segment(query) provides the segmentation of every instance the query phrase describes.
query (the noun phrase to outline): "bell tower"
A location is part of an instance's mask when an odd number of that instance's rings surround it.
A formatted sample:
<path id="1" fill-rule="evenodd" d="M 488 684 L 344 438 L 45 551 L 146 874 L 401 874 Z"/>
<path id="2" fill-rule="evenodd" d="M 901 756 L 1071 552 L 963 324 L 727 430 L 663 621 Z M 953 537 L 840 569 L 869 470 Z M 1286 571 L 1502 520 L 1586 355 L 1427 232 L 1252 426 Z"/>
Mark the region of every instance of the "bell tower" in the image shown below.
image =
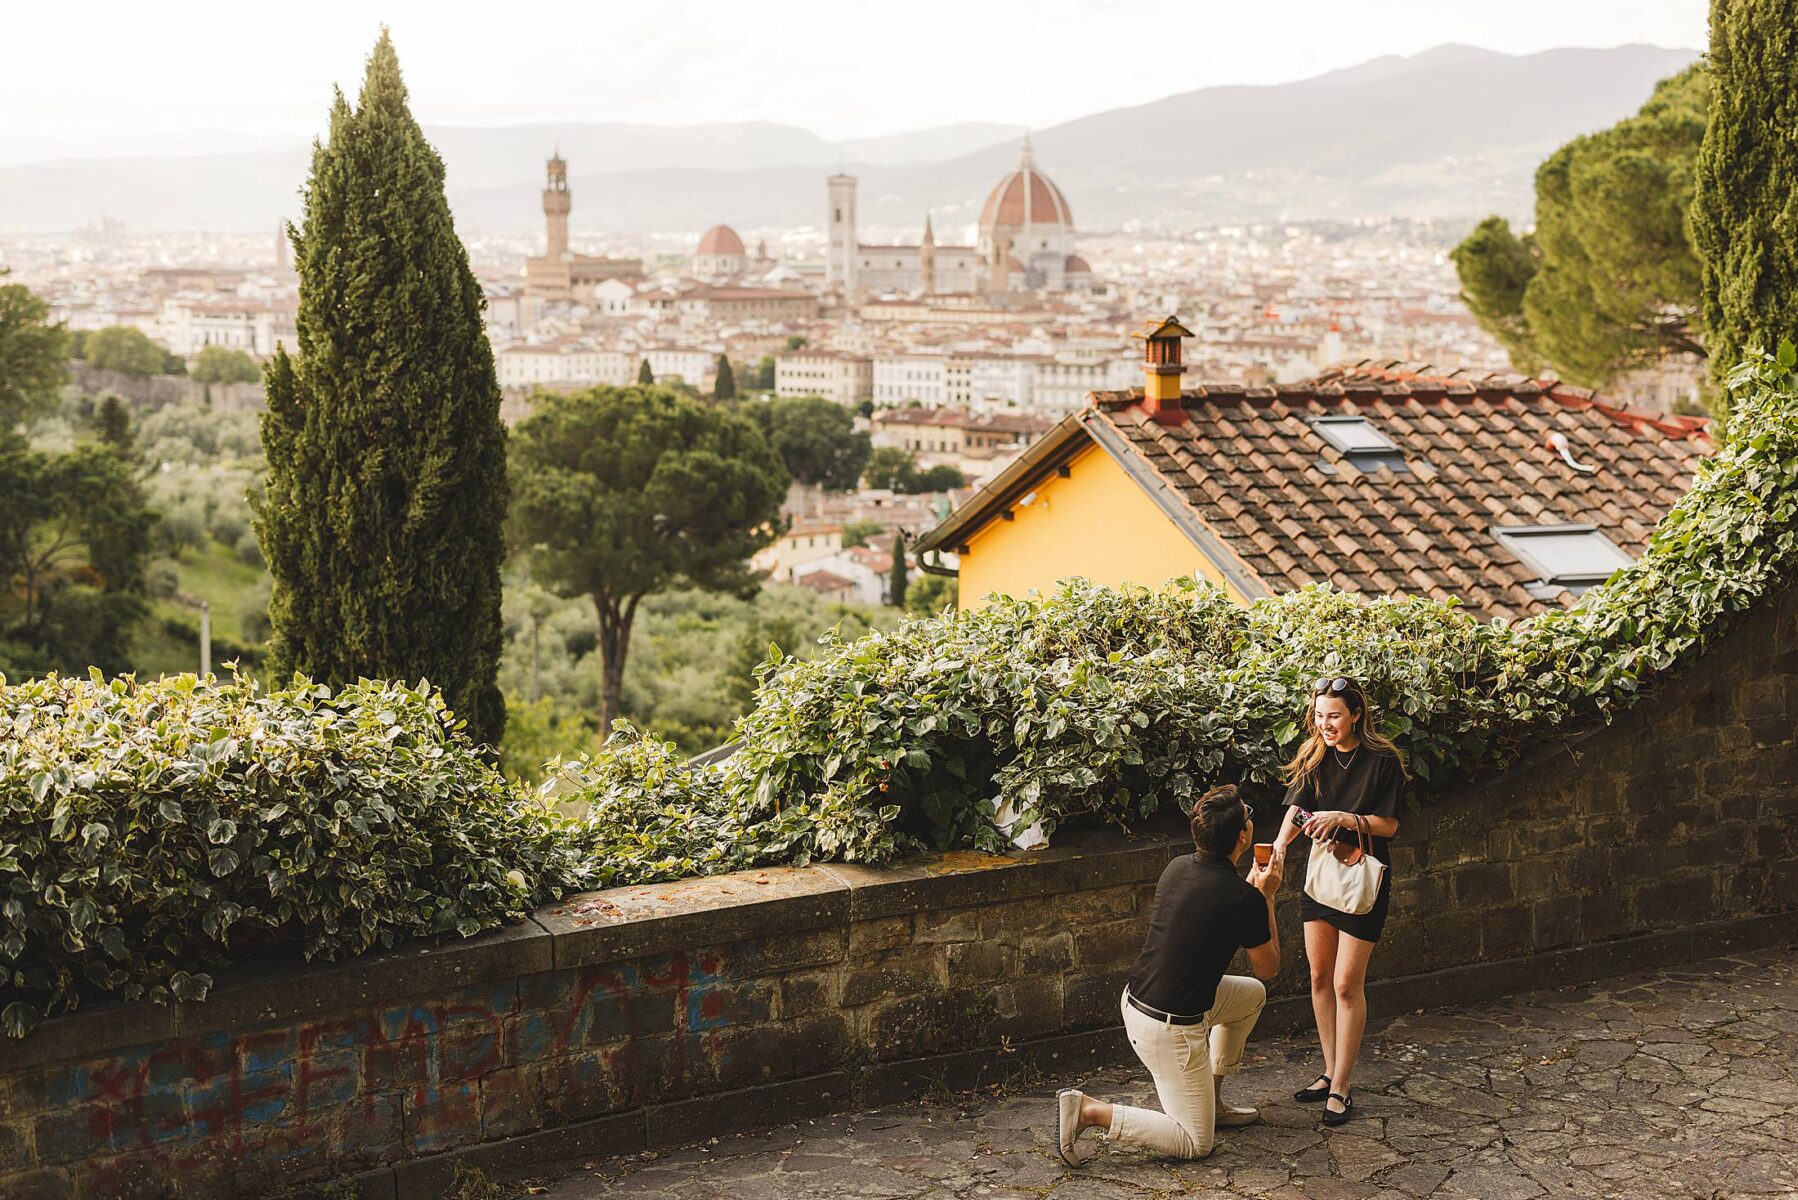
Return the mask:
<path id="1" fill-rule="evenodd" d="M 936 273 L 936 247 L 930 214 L 927 212 L 920 248 L 921 285 L 923 294 L 933 295 L 937 292 Z"/>
<path id="2" fill-rule="evenodd" d="M 556 261 L 562 258 L 568 253 L 568 216 L 571 209 L 571 195 L 568 189 L 565 161 L 560 158 L 559 151 L 548 161 L 546 185 L 542 194 L 543 208 L 546 219 L 547 243 L 546 257 Z"/>
<path id="3" fill-rule="evenodd" d="M 856 177 L 840 172 L 827 180 L 827 245 L 826 284 L 847 294 L 855 288 L 855 269 L 858 246 L 856 214 Z"/>

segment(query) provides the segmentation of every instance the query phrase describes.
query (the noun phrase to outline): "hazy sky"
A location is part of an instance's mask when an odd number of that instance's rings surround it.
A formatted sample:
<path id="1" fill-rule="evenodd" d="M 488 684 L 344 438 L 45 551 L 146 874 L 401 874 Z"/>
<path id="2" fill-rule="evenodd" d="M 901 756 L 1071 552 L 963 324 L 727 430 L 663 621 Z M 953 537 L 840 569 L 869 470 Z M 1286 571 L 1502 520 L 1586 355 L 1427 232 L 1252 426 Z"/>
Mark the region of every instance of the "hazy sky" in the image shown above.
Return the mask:
<path id="1" fill-rule="evenodd" d="M 298 4 L 91 1 L 83 4 L 10 4 L 0 84 L 0 164 L 72 156 L 235 150 L 311 138 L 322 126 L 333 82 L 353 91 L 382 20 L 391 25 L 418 117 L 425 123 L 486 125 L 575 120 L 674 124 L 761 119 L 799 125 L 831 138 L 879 135 L 977 119 L 1034 128 L 1215 83 L 1283 82 L 1386 54 L 1408 54 L 1453 41 L 1521 54 L 1558 46 L 1609 46 L 1633 42 L 1698 48 L 1706 44 L 1706 0 L 909 0 L 513 0 L 507 2 L 319 0 Z"/>

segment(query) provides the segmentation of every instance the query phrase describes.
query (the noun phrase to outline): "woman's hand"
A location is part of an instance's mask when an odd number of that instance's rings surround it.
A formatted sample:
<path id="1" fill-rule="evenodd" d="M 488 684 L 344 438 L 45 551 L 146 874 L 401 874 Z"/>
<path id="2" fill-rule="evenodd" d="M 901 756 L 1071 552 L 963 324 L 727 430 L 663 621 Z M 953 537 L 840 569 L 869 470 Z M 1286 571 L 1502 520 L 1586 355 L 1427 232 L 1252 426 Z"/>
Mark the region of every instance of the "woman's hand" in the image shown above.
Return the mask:
<path id="1" fill-rule="evenodd" d="M 1321 841 L 1333 835 L 1336 830 L 1349 827 L 1352 823 L 1352 816 L 1348 813 L 1336 811 L 1321 811 L 1313 814 L 1309 821 L 1304 824 L 1303 831 L 1315 841 Z"/>

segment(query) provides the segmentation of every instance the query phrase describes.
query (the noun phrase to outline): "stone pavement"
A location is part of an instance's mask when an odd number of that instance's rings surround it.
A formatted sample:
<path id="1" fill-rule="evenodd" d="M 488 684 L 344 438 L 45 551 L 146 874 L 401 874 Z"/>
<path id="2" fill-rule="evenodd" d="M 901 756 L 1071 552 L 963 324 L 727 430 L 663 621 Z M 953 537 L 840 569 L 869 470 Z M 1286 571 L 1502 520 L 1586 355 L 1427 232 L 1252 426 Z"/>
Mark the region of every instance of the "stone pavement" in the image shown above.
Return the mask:
<path id="1" fill-rule="evenodd" d="M 1134 1060 L 1075 1080 L 1038 1080 L 998 1095 L 960 1095 L 792 1125 L 668 1153 L 588 1164 L 555 1180 L 537 1180 L 527 1194 L 553 1200 L 837 1200 L 1036 1200 L 1130 1200 L 1171 1197 L 1217 1197 L 1520 1200 L 1536 1197 L 1700 1198 L 1798 1197 L 1798 948 L 1745 955 L 1453 1010 L 1404 1015 L 1372 1022 L 1356 1084 L 1357 1119 L 1337 1130 L 1321 1129 L 1316 1110 L 1289 1097 L 1315 1073 L 1318 1051 L 1309 1036 L 1252 1040 L 1244 1069 L 1227 1094 L 1264 1108 L 1260 1125 L 1220 1133 L 1217 1151 L 1206 1161 L 1170 1163 L 1127 1150 L 1107 1151 L 1076 1171 L 1050 1157 L 1056 1084 L 1072 1082 L 1101 1097 L 1154 1106 L 1149 1080 Z"/>

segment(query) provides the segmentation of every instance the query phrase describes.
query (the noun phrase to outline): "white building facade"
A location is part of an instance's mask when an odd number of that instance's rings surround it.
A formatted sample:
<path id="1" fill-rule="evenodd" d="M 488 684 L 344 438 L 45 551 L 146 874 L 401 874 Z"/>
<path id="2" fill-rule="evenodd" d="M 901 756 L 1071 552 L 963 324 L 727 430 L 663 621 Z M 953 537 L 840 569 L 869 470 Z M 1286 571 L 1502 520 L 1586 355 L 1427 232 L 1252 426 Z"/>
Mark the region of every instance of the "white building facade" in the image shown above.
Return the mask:
<path id="1" fill-rule="evenodd" d="M 821 395 L 846 406 L 854 406 L 873 395 L 873 363 L 869 358 L 826 351 L 799 350 L 776 355 L 776 394 L 783 396 Z"/>
<path id="2" fill-rule="evenodd" d="M 634 381 L 635 360 L 621 351 L 601 348 L 581 340 L 569 339 L 547 344 L 516 343 L 499 347 L 494 354 L 497 378 L 501 388 L 569 385 L 622 386 Z"/>
<path id="3" fill-rule="evenodd" d="M 169 350 L 184 357 L 191 357 L 207 346 L 220 346 L 243 351 L 259 358 L 271 357 L 278 341 L 291 348 L 297 344 L 296 308 L 258 303 L 169 300 L 164 303 L 157 321 L 158 334 Z"/>

